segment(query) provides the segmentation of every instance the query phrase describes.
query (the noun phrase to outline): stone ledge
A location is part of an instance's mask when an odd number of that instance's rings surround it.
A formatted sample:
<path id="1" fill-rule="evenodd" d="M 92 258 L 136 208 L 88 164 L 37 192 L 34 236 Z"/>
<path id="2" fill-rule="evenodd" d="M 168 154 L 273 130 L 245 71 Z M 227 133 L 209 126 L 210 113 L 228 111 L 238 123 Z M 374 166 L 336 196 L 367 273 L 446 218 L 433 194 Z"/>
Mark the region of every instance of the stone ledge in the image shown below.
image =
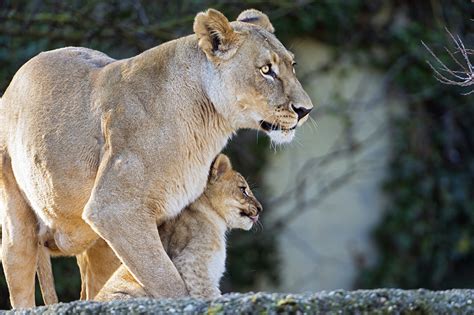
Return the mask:
<path id="1" fill-rule="evenodd" d="M 292 314 L 313 314 L 318 313 L 329 314 L 474 314 L 474 290 L 467 290 L 432 291 L 421 289 L 417 290 L 377 289 L 378 290 L 335 291 L 299 294 L 253 293 L 241 294 L 237 293 L 227 294 L 213 301 L 205 301 L 193 299 L 165 300 L 141 299 L 103 303 L 87 301 L 77 301 L 69 303 L 61 303 L 51 306 L 5 312 L 9 314 L 97 314 L 101 313 L 114 314 L 141 314 L 152 313 L 169 314 L 173 313 L 182 314 Z"/>

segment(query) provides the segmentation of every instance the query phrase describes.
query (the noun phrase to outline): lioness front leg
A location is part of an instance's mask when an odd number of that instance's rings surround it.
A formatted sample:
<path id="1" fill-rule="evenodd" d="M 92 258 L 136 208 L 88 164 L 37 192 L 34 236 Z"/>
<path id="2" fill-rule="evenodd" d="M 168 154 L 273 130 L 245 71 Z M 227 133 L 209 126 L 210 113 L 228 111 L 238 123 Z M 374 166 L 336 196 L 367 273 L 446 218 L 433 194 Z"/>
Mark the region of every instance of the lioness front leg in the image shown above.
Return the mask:
<path id="1" fill-rule="evenodd" d="M 150 295 L 154 297 L 179 297 L 187 294 L 183 281 L 164 249 L 158 233 L 157 221 L 165 219 L 165 208 L 160 208 L 151 210 L 146 201 L 146 190 L 144 186 L 147 182 L 143 166 L 140 160 L 133 154 L 123 154 L 115 157 L 105 157 L 99 171 L 91 197 L 84 210 L 83 217 L 86 221 L 111 247 L 122 262 Z M 161 279 L 169 280 L 163 283 Z"/>

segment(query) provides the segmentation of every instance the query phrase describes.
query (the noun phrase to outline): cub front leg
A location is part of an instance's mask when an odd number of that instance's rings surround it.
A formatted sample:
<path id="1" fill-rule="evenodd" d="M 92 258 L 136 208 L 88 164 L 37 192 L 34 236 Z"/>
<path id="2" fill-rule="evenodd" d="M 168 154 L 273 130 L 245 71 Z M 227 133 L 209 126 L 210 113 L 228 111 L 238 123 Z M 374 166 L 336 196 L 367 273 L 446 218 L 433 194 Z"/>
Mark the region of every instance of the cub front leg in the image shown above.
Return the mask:
<path id="1" fill-rule="evenodd" d="M 216 283 L 211 279 L 208 261 L 209 257 L 201 254 L 200 252 L 190 253 L 192 252 L 183 252 L 172 260 L 181 275 L 185 283 L 190 296 L 195 298 L 208 299 L 214 299 L 222 295 L 221 293 L 217 283 Z"/>
<path id="2" fill-rule="evenodd" d="M 83 218 L 109 245 L 122 262 L 150 296 L 172 298 L 184 296 L 187 294 L 183 281 L 164 249 L 158 233 L 157 222 L 166 219 L 166 213 L 164 207 L 150 210 L 146 197 L 148 179 L 146 178 L 143 165 L 138 157 L 132 153 L 123 153 L 114 157 L 110 155 L 105 156 L 101 164 L 93 191 L 83 213 Z M 163 279 L 172 279 L 163 283 Z"/>

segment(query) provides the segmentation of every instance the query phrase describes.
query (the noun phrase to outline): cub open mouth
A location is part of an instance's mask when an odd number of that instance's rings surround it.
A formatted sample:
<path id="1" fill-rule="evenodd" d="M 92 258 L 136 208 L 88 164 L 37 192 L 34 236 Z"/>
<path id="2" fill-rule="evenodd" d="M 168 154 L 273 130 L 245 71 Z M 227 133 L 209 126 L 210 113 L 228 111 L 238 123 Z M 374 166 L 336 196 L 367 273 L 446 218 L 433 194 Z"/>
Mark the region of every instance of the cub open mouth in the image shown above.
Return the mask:
<path id="1" fill-rule="evenodd" d="M 258 221 L 259 215 L 255 215 L 253 216 L 248 214 L 244 212 L 241 212 L 240 214 L 241 216 L 245 216 L 251 219 L 254 223 Z"/>
<path id="2" fill-rule="evenodd" d="M 297 124 L 291 128 L 287 129 L 283 128 L 280 126 L 276 124 L 272 124 L 263 120 L 262 119 L 259 123 L 262 129 L 263 129 L 266 131 L 277 130 L 288 131 L 293 130 L 296 128 Z"/>

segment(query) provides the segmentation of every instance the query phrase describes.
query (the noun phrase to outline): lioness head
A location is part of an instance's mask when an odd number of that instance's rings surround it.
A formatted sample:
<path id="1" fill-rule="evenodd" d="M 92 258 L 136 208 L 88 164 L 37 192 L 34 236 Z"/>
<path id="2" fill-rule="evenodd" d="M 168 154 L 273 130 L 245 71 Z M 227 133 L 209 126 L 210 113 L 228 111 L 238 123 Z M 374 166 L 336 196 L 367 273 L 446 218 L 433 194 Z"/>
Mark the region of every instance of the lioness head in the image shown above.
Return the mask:
<path id="1" fill-rule="evenodd" d="M 211 205 L 225 221 L 229 229 L 235 228 L 239 228 L 247 230 L 251 228 L 254 223 L 258 220 L 262 207 L 260 203 L 255 197 L 250 189 L 248 184 L 241 174 L 232 169 L 231 163 L 227 156 L 223 154 L 219 154 L 214 161 L 211 167 L 208 183 L 204 193 L 208 201 Z"/>
<path id="2" fill-rule="evenodd" d="M 295 62 L 293 54 L 286 49 L 273 33 L 274 29 L 267 16 L 261 12 L 253 9 L 242 12 L 235 21 L 230 23 L 224 15 L 218 11 L 210 9 L 197 15 L 194 24 L 194 31 L 198 39 L 198 45 L 207 57 L 208 63 L 204 68 L 205 89 L 217 111 L 229 120 L 235 128 L 250 128 L 264 130 L 275 143 L 282 143 L 289 142 L 293 139 L 296 127 L 302 124 L 313 107 L 312 102 L 296 77 L 294 66 Z"/>

